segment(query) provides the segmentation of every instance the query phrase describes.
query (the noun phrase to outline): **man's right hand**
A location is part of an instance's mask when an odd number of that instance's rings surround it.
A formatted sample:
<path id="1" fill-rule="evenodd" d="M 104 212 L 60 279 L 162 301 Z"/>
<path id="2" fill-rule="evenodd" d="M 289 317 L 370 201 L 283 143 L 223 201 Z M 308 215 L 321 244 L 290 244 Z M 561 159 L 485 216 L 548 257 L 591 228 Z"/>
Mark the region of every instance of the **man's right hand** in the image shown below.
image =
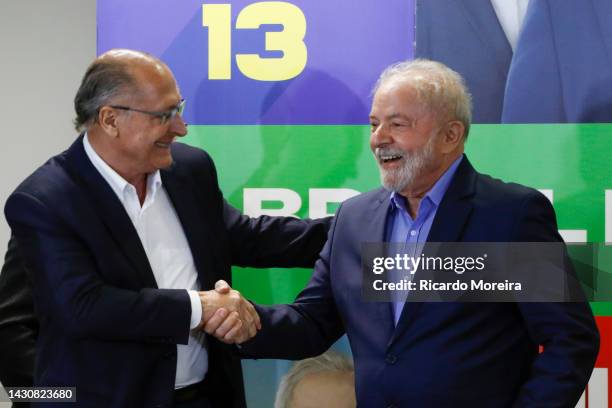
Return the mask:
<path id="1" fill-rule="evenodd" d="M 200 327 L 207 333 L 214 336 L 223 342 L 228 344 L 241 343 L 248 340 L 254 336 L 261 327 L 260 319 L 252 304 L 245 299 L 238 291 L 232 289 L 225 281 L 221 280 L 215 284 L 215 290 L 204 291 L 199 293 L 202 304 L 202 323 Z"/>

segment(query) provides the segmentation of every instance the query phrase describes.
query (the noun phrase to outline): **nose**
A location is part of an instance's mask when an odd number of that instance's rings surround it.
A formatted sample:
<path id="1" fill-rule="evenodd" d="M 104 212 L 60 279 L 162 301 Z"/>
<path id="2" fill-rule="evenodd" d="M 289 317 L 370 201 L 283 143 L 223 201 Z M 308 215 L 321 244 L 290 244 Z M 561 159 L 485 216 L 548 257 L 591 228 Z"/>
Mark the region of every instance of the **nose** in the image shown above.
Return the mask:
<path id="1" fill-rule="evenodd" d="M 391 138 L 388 129 L 387 125 L 382 123 L 375 127 L 377 128 L 371 130 L 370 143 L 372 149 L 386 145 L 391 143 Z"/>
<path id="2" fill-rule="evenodd" d="M 186 135 L 187 133 L 187 124 L 184 120 L 181 114 L 177 114 L 171 119 L 169 131 L 177 136 L 182 137 Z"/>

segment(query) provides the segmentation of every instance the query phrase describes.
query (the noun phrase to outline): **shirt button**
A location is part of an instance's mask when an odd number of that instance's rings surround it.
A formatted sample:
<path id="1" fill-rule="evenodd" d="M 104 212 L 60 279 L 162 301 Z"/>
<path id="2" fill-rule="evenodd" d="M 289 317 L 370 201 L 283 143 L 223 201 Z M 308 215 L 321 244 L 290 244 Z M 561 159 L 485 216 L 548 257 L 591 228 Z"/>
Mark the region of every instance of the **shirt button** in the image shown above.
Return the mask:
<path id="1" fill-rule="evenodd" d="M 397 361 L 397 357 L 393 355 L 390 354 L 386 356 L 385 361 L 389 364 L 393 365 Z"/>
<path id="2" fill-rule="evenodd" d="M 410 236 L 415 236 L 417 234 L 416 230 L 411 230 L 410 232 Z"/>

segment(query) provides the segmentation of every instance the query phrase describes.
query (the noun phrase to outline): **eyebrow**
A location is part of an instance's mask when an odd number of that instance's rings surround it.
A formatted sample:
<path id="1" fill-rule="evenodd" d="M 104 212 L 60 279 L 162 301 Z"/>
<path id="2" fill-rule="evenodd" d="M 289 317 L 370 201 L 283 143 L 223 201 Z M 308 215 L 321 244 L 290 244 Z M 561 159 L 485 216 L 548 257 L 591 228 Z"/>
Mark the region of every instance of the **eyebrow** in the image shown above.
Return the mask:
<path id="1" fill-rule="evenodd" d="M 387 119 L 395 119 L 399 118 L 400 119 L 404 119 L 410 121 L 414 121 L 416 120 L 414 117 L 408 116 L 404 114 L 400 113 L 394 113 L 388 116 L 387 115 Z"/>
<path id="2" fill-rule="evenodd" d="M 180 104 L 183 99 L 182 96 L 179 100 L 179 102 L 175 104 L 167 106 L 166 108 L 161 111 L 162 112 L 170 111 L 171 110 L 175 108 Z"/>
<path id="3" fill-rule="evenodd" d="M 399 119 L 397 118 L 402 119 L 412 122 L 416 121 L 416 118 L 408 116 L 404 114 L 400 113 L 393 113 L 389 115 L 384 118 L 388 120 Z M 371 119 L 377 119 L 378 121 L 378 117 L 374 115 L 369 115 L 370 120 Z"/>

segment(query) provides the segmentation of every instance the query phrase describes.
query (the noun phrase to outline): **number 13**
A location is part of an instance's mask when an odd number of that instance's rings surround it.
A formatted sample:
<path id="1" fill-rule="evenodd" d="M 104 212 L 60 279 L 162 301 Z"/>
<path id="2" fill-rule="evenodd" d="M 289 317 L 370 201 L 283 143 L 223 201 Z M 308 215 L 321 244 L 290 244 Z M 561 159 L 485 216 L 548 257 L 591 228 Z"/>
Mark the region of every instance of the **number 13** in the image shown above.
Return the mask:
<path id="1" fill-rule="evenodd" d="M 302 72 L 307 62 L 307 50 L 304 40 L 306 32 L 306 20 L 302 11 L 295 5 L 285 2 L 258 2 L 245 7 L 239 14 L 236 21 L 236 29 L 256 29 L 265 24 L 278 24 L 283 26 L 283 31 L 277 32 L 265 32 L 265 50 L 270 51 L 283 51 L 283 56 L 279 58 L 262 58 L 256 54 L 236 54 L 236 62 L 239 70 L 246 76 L 252 79 L 262 81 L 280 81 L 294 78 Z M 202 4 L 203 16 L 202 25 L 209 28 L 208 43 L 209 79 L 218 80 L 231 79 L 231 4 Z"/>

